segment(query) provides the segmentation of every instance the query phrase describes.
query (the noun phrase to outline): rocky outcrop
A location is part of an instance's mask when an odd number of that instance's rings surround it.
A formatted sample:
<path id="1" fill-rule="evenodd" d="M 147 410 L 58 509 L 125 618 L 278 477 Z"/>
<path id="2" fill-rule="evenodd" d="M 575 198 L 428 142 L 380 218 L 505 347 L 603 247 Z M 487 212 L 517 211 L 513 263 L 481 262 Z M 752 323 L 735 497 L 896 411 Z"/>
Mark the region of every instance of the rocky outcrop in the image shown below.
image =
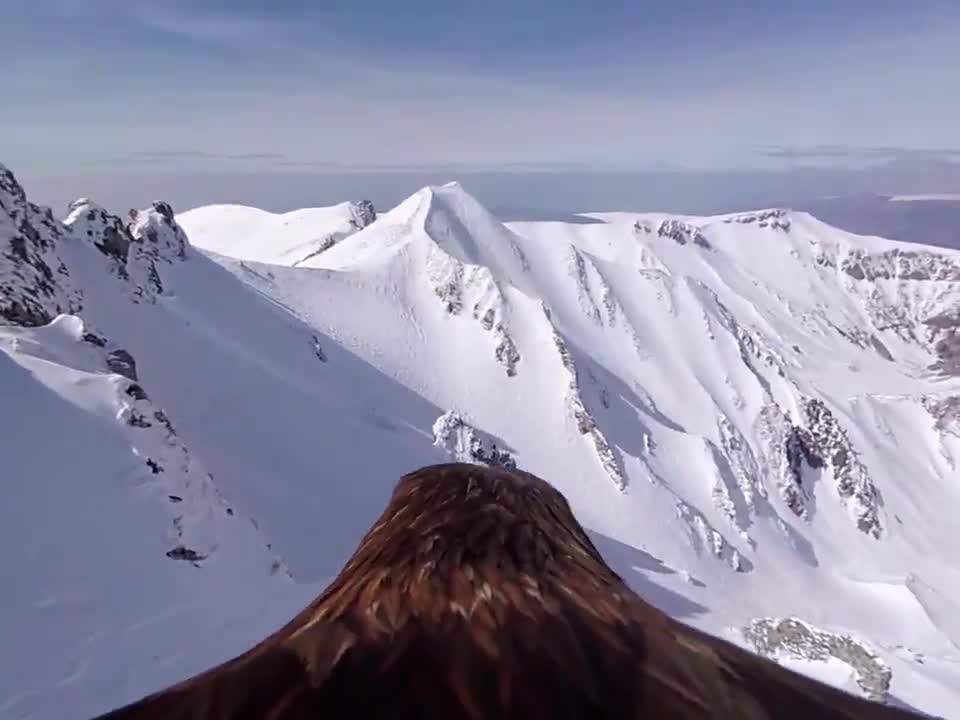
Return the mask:
<path id="1" fill-rule="evenodd" d="M 127 223 L 84 197 L 70 204 L 70 211 L 64 223 L 78 240 L 87 241 L 111 261 L 111 269 L 119 277 L 132 285 L 131 297 L 136 302 L 154 302 L 165 290 L 162 270 L 164 266 L 186 259 L 189 244 L 185 233 L 175 221 L 172 208 L 166 202 L 155 202 L 150 208 L 141 211 L 131 210 Z"/>
<path id="2" fill-rule="evenodd" d="M 585 315 L 598 325 L 602 324 L 602 316 L 599 308 L 593 297 L 590 274 L 588 270 L 587 261 L 583 254 L 575 246 L 569 245 L 568 273 L 574 281 L 577 291 L 577 297 L 581 308 Z M 595 268 L 591 262 L 590 267 L 596 276 Z"/>
<path id="3" fill-rule="evenodd" d="M 783 443 L 783 448 L 786 458 L 788 471 L 791 482 L 785 483 L 781 488 L 781 495 L 792 512 L 798 516 L 806 518 L 807 514 L 806 502 L 808 497 L 804 479 L 807 474 L 807 469 L 818 470 L 823 467 L 823 459 L 812 449 L 815 442 L 810 432 L 804 428 L 797 426 L 790 426 Z"/>
<path id="4" fill-rule="evenodd" d="M 655 233 L 660 237 L 670 238 L 680 245 L 691 243 L 706 249 L 711 249 L 711 245 L 700 227 L 675 219 L 664 219 L 656 227 L 648 220 L 637 220 L 634 224 L 634 232 L 650 235 Z"/>
<path id="5" fill-rule="evenodd" d="M 905 342 L 918 345 L 928 350 L 935 358 L 928 368 L 943 375 L 960 376 L 960 316 L 953 310 L 960 302 L 960 256 L 946 251 L 914 250 L 896 247 L 881 253 L 810 240 L 815 260 L 821 266 L 831 270 L 838 268 L 849 278 L 848 285 L 852 291 L 862 295 L 869 319 L 877 330 L 892 332 Z M 863 331 L 854 331 L 848 327 L 844 335 L 855 344 L 870 343 L 882 357 L 889 359 L 894 356 L 877 337 Z"/>
<path id="6" fill-rule="evenodd" d="M 758 502 L 767 498 L 767 492 L 762 482 L 759 465 L 748 441 L 726 415 L 720 414 L 717 424 L 719 444 L 704 438 L 708 461 L 717 469 L 711 493 L 715 504 L 726 516 L 741 538 L 754 548 L 754 542 L 749 533 L 749 527 L 757 514 Z"/>
<path id="7" fill-rule="evenodd" d="M 694 548 L 698 553 L 706 553 L 713 556 L 726 564 L 736 572 L 750 572 L 753 568 L 752 563 L 741 555 L 739 551 L 717 530 L 713 527 L 702 513 L 686 502 L 678 499 L 675 504 L 677 516 L 684 521 L 687 527 L 689 540 Z"/>
<path id="8" fill-rule="evenodd" d="M 781 208 L 777 208 L 764 211 L 752 213 L 747 213 L 724 219 L 724 224 L 729 224 L 733 223 L 746 225 L 755 224 L 759 227 L 764 228 L 768 228 L 789 233 L 791 229 L 791 222 L 788 210 Z"/>
<path id="9" fill-rule="evenodd" d="M 765 373 L 764 366 L 784 378 L 786 362 L 780 354 L 772 348 L 759 331 L 744 327 L 713 291 L 701 285 L 715 305 L 718 317 L 722 325 L 736 341 L 741 359 L 757 380 L 766 395 L 771 397 L 771 384 Z"/>
<path id="10" fill-rule="evenodd" d="M 593 415 L 585 403 L 579 380 L 579 374 L 574 359 L 567 346 L 566 342 L 553 324 L 551 312 L 546 305 L 542 305 L 542 309 L 552 331 L 555 346 L 568 379 L 566 402 L 567 406 L 580 434 L 590 439 L 602 467 L 619 491 L 625 491 L 627 486 L 626 476 L 613 449 L 598 426 Z"/>
<path id="11" fill-rule="evenodd" d="M 434 445 L 447 451 L 455 461 L 495 467 L 516 468 L 516 462 L 509 452 L 500 449 L 492 438 L 471 425 L 456 411 L 449 411 L 437 419 L 433 426 Z"/>
<path id="12" fill-rule="evenodd" d="M 366 227 L 376 221 L 377 215 L 374 205 L 370 200 L 362 200 L 350 204 L 351 220 L 351 225 L 358 230 Z"/>
<path id="13" fill-rule="evenodd" d="M 131 234 L 122 220 L 86 198 L 80 198 L 69 205 L 69 212 L 64 224 L 71 228 L 75 235 L 92 243 L 100 252 L 114 260 L 121 275 L 126 277 L 126 267 L 130 246 L 133 240 Z"/>
<path id="14" fill-rule="evenodd" d="M 860 249 L 852 249 L 839 260 L 839 267 L 853 279 L 871 282 L 881 279 L 886 280 L 903 280 L 960 283 L 960 259 L 955 255 L 919 250 L 894 249 L 874 254 Z"/>
<path id="15" fill-rule="evenodd" d="M 68 268 L 60 254 L 67 233 L 63 225 L 56 220 L 48 208 L 42 208 L 28 201 L 25 192 L 11 172 L 0 164 L 0 321 L 25 326 L 39 326 L 49 323 L 57 314 L 78 312 L 82 306 L 82 293 L 73 285 Z"/>
<path id="16" fill-rule="evenodd" d="M 684 245 L 691 242 L 696 245 L 706 249 L 710 249 L 711 245 L 699 227 L 688 223 L 673 219 L 669 219 L 661 222 L 657 230 L 658 237 L 666 237 L 672 239 L 680 245 Z"/>
<path id="17" fill-rule="evenodd" d="M 763 618 L 755 620 L 742 631 L 748 643 L 761 655 L 775 659 L 782 657 L 811 661 L 826 662 L 832 658 L 847 664 L 854 671 L 857 684 L 865 696 L 876 701 L 883 702 L 887 699 L 893 672 L 877 654 L 862 643 L 848 635 L 833 633 L 818 629 L 800 620 L 793 618 L 779 619 Z"/>
<path id="18" fill-rule="evenodd" d="M 492 334 L 494 339 L 494 358 L 504 369 L 508 377 L 515 377 L 521 356 L 508 330 L 506 320 L 507 301 L 499 285 L 488 268 L 470 264 L 464 264 L 435 245 L 431 245 L 428 252 L 427 267 L 427 276 L 435 295 L 439 298 L 446 312 L 451 315 L 460 315 L 466 305 L 472 308 L 472 316 L 484 329 Z"/>
<path id="19" fill-rule="evenodd" d="M 935 353 L 938 359 L 930 366 L 931 370 L 937 371 L 945 375 L 956 376 L 960 375 L 960 311 L 953 310 L 935 315 L 924 320 Z"/>
<path id="20" fill-rule="evenodd" d="M 824 402 L 814 398 L 805 398 L 802 405 L 804 417 L 809 439 L 804 441 L 809 464 L 813 467 L 821 466 L 829 469 L 832 473 L 837 491 L 841 499 L 852 511 L 859 529 L 874 537 L 880 537 L 882 530 L 880 515 L 882 498 L 844 430 Z"/>
<path id="21" fill-rule="evenodd" d="M 775 403 L 765 406 L 755 424 L 754 431 L 762 451 L 761 471 L 775 480 L 778 493 L 790 510 L 798 517 L 809 518 L 809 503 L 814 491 L 814 483 L 832 477 L 835 490 L 843 503 L 850 510 L 859 530 L 878 539 L 883 531 L 881 517 L 882 497 L 846 433 L 825 403 L 817 398 L 802 397 L 801 402 L 801 418 L 796 422 Z"/>
<path id="22" fill-rule="evenodd" d="M 132 381 L 137 382 L 138 378 L 136 362 L 132 355 L 127 351 L 123 349 L 116 349 L 108 353 L 106 359 L 106 364 L 112 371 L 124 376 Z"/>
<path id="23" fill-rule="evenodd" d="M 791 511 L 798 517 L 807 518 L 808 497 L 805 479 L 815 463 L 821 462 L 808 449 L 812 440 L 806 430 L 795 425 L 787 414 L 773 401 L 763 407 L 753 426 L 753 434 L 759 449 L 759 464 L 761 475 L 774 483 L 777 493 Z"/>
<path id="24" fill-rule="evenodd" d="M 948 434 L 960 438 L 960 396 L 948 396 L 942 398 L 926 397 L 922 399 L 923 406 L 934 419 L 934 428 L 942 434 Z"/>
<path id="25" fill-rule="evenodd" d="M 186 235 L 174 219 L 173 209 L 166 202 L 154 202 L 152 207 L 141 211 L 131 210 L 128 228 L 134 241 L 128 264 L 130 279 L 135 284 L 134 297 L 136 301 L 146 300 L 152 302 L 165 291 L 161 270 L 162 266 L 186 259 L 189 245 Z"/>
<path id="26" fill-rule="evenodd" d="M 350 215 L 347 229 L 335 231 L 319 239 L 315 248 L 294 262 L 289 264 L 293 267 L 297 267 L 325 252 L 352 235 L 376 221 L 377 214 L 372 202 L 368 200 L 349 203 L 348 207 Z"/>

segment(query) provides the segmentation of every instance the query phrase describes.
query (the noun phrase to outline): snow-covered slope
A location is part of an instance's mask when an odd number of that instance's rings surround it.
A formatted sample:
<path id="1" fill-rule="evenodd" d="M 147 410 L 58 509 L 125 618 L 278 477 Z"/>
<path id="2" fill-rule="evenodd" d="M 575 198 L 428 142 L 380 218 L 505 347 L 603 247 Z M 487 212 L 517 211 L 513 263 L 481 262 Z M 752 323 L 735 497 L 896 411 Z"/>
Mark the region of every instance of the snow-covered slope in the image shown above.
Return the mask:
<path id="1" fill-rule="evenodd" d="M 333 246 L 338 242 L 375 221 L 376 213 L 371 202 L 362 201 L 357 203 L 347 202 L 331 207 L 309 208 L 283 214 L 276 214 L 255 208 L 238 205 L 211 205 L 190 210 L 177 216 L 177 222 L 185 229 L 195 246 L 216 253 L 225 253 L 244 260 L 295 266 Z"/>
<path id="2" fill-rule="evenodd" d="M 960 489 L 955 482 L 960 444 L 950 422 L 936 419 L 957 397 L 955 312 L 960 296 L 960 255 L 841 233 L 804 214 L 772 211 L 712 219 L 605 213 L 598 223 L 500 223 L 457 185 L 424 189 L 345 242 L 293 269 L 219 262 L 438 407 L 456 414 L 456 422 L 439 422 L 443 446 L 464 457 L 464 425 L 491 439 L 521 466 L 548 478 L 565 492 L 610 559 L 646 594 L 689 622 L 757 644 L 758 634 L 744 629 L 793 617 L 832 638 L 850 637 L 863 654 L 843 660 L 777 643 L 775 651 L 830 671 L 838 661 L 845 678 L 881 677 L 871 694 L 890 694 L 944 714 L 950 707 L 958 629 L 943 621 L 956 601 L 960 578 L 950 539 Z"/>
<path id="3" fill-rule="evenodd" d="M 332 576 L 385 501 L 399 473 L 446 456 L 432 445 L 431 426 L 441 412 L 189 248 L 170 208 L 162 202 L 123 221 L 84 199 L 72 204 L 66 225 L 29 203 L 10 173 L 2 174 L 5 192 L 0 198 L 0 308 L 7 325 L 0 327 L 0 419 L 5 502 L 0 503 L 0 540 L 8 549 L 0 623 L 4 672 L 0 673 L 0 716 L 20 718 L 86 718 L 235 654 L 284 621 Z"/>
<path id="4" fill-rule="evenodd" d="M 160 204 L 123 223 L 85 201 L 27 249 L 63 270 L 45 293 L 18 251 L 0 259 L 0 280 L 42 311 L 4 315 L 19 327 L 0 328 L 2 382 L 16 388 L 27 423 L 2 419 L 17 428 L 18 521 L 0 525 L 7 547 L 24 543 L 24 511 L 69 514 L 82 481 L 108 524 L 83 536 L 50 522 L 29 538 L 34 550 L 15 566 L 18 593 L 2 607 L 0 636 L 63 648 L 60 666 L 19 651 L 17 673 L 0 678 L 0 709 L 16 717 L 61 717 L 65 706 L 78 717 L 113 706 L 221 659 L 288 618 L 334 572 L 377 513 L 400 473 L 443 458 L 519 465 L 561 488 L 609 563 L 645 597 L 682 619 L 858 693 L 960 718 L 960 567 L 952 548 L 954 516 L 960 504 L 960 383 L 957 364 L 960 254 L 844 234 L 804 214 L 777 211 L 711 219 L 604 213 L 593 223 L 532 222 L 503 225 L 456 184 L 421 190 L 372 224 L 311 258 L 271 255 L 272 264 L 255 263 L 237 227 L 208 228 L 218 244 L 209 257 L 184 243 L 169 208 Z M 143 622 L 134 638 L 108 615 L 70 604 L 74 586 L 102 593 L 107 582 L 126 588 L 119 617 Z M 159 409 L 176 430 L 177 471 L 155 474 L 147 463 L 170 438 L 149 417 Z M 56 439 L 76 427 L 96 437 L 96 452 L 59 451 Z M 35 558 L 72 542 L 74 573 Z M 134 359 L 143 401 L 129 396 L 129 358 Z M 18 242 L 13 220 L 1 226 L 0 249 Z M 56 423 L 44 423 L 50 403 L 74 410 Z M 30 440 L 48 449 L 44 464 L 30 465 Z M 150 403 L 137 411 L 152 427 L 131 426 L 129 404 Z M 107 581 L 98 559 L 103 553 L 121 568 Z M 4 210 L 48 217 L 4 198 Z M 138 587 L 160 588 L 145 602 Z M 61 501 L 51 489 L 69 482 Z"/>

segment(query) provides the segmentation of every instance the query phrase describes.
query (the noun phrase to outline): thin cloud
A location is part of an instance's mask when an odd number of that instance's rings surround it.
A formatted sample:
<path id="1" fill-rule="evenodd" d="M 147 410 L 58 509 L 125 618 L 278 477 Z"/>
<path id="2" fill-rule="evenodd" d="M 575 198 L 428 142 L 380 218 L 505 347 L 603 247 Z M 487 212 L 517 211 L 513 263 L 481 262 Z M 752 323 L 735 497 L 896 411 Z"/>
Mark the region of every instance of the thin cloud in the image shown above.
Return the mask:
<path id="1" fill-rule="evenodd" d="M 135 151 L 128 154 L 128 159 L 163 160 L 186 159 L 211 159 L 220 157 L 216 154 L 204 151 L 190 150 L 162 150 L 160 151 Z"/>
<path id="2" fill-rule="evenodd" d="M 294 28 L 292 24 L 275 19 L 219 10 L 204 9 L 176 3 L 138 2 L 118 9 L 149 30 L 182 37 L 202 43 L 235 43 L 264 38 L 291 35 Z"/>
<path id="3" fill-rule="evenodd" d="M 281 153 L 264 152 L 262 153 L 253 153 L 231 154 L 221 156 L 226 159 L 233 160 L 285 160 L 287 156 Z"/>
<path id="4" fill-rule="evenodd" d="M 862 160 L 885 160 L 890 161 L 908 159 L 952 160 L 960 157 L 960 148 L 920 148 L 893 146 L 871 146 L 865 147 L 834 145 L 820 145 L 807 147 L 775 146 L 763 146 L 758 150 L 763 156 L 776 159 L 795 160 L 841 159 Z"/>
<path id="5" fill-rule="evenodd" d="M 132 160 L 161 161 L 186 160 L 226 160 L 233 161 L 286 160 L 287 156 L 283 153 L 271 152 L 236 153 L 224 153 L 193 150 L 152 150 L 148 151 L 135 151 L 127 154 L 126 159 Z"/>

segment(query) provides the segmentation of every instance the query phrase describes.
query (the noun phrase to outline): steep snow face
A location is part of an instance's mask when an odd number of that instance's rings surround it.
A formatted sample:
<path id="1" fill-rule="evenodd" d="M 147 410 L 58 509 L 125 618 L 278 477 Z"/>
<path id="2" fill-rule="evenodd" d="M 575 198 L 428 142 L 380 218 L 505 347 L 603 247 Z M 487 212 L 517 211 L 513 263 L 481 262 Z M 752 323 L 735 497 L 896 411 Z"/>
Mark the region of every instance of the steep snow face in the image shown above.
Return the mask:
<path id="1" fill-rule="evenodd" d="M 10 175 L 7 180 L 0 248 L 17 247 L 23 237 L 29 251 L 0 254 L 0 277 L 18 282 L 2 288 L 3 307 L 28 306 L 32 313 L 7 313 L 0 328 L 0 426 L 5 502 L 0 504 L 0 541 L 9 549 L 0 619 L 6 670 L 0 678 L 0 715 L 27 718 L 87 718 L 229 658 L 277 627 L 315 595 L 337 570 L 385 502 L 398 475 L 447 455 L 433 444 L 432 424 L 443 413 L 242 283 L 191 248 L 170 207 L 161 202 L 121 220 L 86 199 L 72 204 L 66 224 L 31 204 Z M 45 229 L 39 240 L 11 217 Z"/>
<path id="2" fill-rule="evenodd" d="M 29 313 L 7 311 L 0 335 L 3 437 L 12 439 L 2 467 L 16 480 L 1 507 L 0 542 L 24 551 L 11 560 L 15 591 L 0 602 L 0 637 L 13 639 L 14 671 L 0 676 L 0 714 L 28 718 L 89 717 L 227 658 L 285 621 L 334 575 L 383 506 L 398 475 L 427 463 L 449 460 L 520 466 L 560 487 L 608 562 L 642 595 L 681 619 L 856 692 L 957 718 L 960 573 L 952 546 L 960 448 L 960 383 L 949 363 L 958 255 L 841 233 L 804 214 L 777 210 L 713 218 L 603 213 L 591 224 L 499 222 L 457 184 L 425 189 L 310 259 L 287 254 L 252 260 L 239 218 L 205 230 L 218 244 L 208 257 L 185 237 L 193 221 L 161 203 L 122 220 L 87 200 L 74 203 L 65 224 L 30 204 L 10 176 L 0 215 L 0 249 L 28 239 L 29 254 L 0 252 L 0 309 L 33 298 Z M 287 250 L 324 236 L 305 225 Z M 40 243 L 15 216 L 47 228 Z"/>
<path id="3" fill-rule="evenodd" d="M 0 679 L 0 708 L 4 717 L 90 717 L 121 697 L 133 696 L 207 666 L 208 658 L 190 656 L 173 663 L 183 648 L 206 636 L 213 656 L 227 657 L 273 625 L 257 621 L 257 613 L 267 601 L 296 606 L 296 595 L 283 566 L 247 516 L 226 501 L 166 415 L 139 384 L 109 369 L 108 352 L 77 316 L 60 315 L 43 328 L 0 330 L 0 386 L 3 390 L 0 432 L 3 442 L 4 503 L 0 504 L 0 535 L 9 551 L 4 563 L 3 633 L 5 670 Z M 252 622 L 260 627 L 250 635 L 243 625 Z M 59 637 L 56 653 L 49 647 Z M 220 639 L 211 633 L 218 624 Z"/>
<path id="4" fill-rule="evenodd" d="M 186 231 L 194 245 L 206 251 L 229 255 L 237 259 L 274 264 L 296 266 L 327 250 L 343 239 L 374 222 L 377 218 L 373 203 L 366 201 L 349 202 L 330 207 L 310 208 L 282 214 L 271 213 L 255 208 L 237 205 L 215 205 L 202 207 L 178 214 L 177 221 Z"/>
<path id="5" fill-rule="evenodd" d="M 802 213 L 778 209 L 711 218 L 611 213 L 594 215 L 595 223 L 527 222 L 502 225 L 456 184 L 423 189 L 368 227 L 297 268 L 268 267 L 217 257 L 223 266 L 439 409 L 435 443 L 454 458 L 483 463 L 491 448 L 560 486 L 610 562 L 645 595 L 687 621 L 743 642 L 744 629 L 790 617 L 810 632 L 795 632 L 787 651 L 770 653 L 855 691 L 906 701 L 943 715 L 956 714 L 958 698 L 951 689 L 958 630 L 917 593 L 917 578 L 941 601 L 960 589 L 960 574 L 948 540 L 960 489 L 955 482 L 959 446 L 953 417 L 960 386 L 950 363 L 953 308 L 960 306 L 960 255 L 839 232 Z M 829 640 L 876 658 L 880 681 L 864 680 L 860 661 L 823 651 Z"/>

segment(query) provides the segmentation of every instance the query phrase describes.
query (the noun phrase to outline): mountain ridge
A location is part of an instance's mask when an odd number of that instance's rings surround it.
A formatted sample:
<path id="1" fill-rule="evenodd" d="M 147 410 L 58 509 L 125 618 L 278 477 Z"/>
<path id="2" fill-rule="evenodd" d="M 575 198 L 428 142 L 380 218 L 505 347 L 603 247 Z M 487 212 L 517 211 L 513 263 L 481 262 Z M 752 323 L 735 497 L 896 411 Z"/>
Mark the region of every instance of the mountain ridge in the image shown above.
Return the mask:
<path id="1" fill-rule="evenodd" d="M 130 359 L 152 410 L 134 409 L 147 420 L 159 408 L 235 515 L 266 543 L 242 561 L 247 542 L 222 536 L 206 560 L 211 544 L 167 546 L 139 570 L 126 558 L 127 575 L 175 579 L 143 610 L 152 628 L 135 648 L 118 640 L 104 618 L 79 619 L 60 598 L 50 612 L 77 623 L 64 640 L 85 669 L 85 682 L 57 685 L 76 669 L 28 663 L 0 687 L 0 706 L 28 717 L 54 717 L 60 705 L 91 716 L 227 658 L 314 595 L 337 570 L 402 473 L 445 458 L 487 463 L 497 454 L 556 483 L 615 570 L 639 592 L 681 620 L 863 695 L 855 659 L 875 654 L 891 671 L 875 695 L 945 715 L 954 706 L 955 653 L 960 636 L 948 619 L 959 573 L 949 552 L 960 442 L 950 418 L 960 388 L 951 364 L 956 253 L 900 248 L 881 239 L 859 240 L 798 213 L 750 213 L 710 220 L 657 214 L 604 214 L 598 223 L 501 223 L 458 186 L 427 189 L 297 267 L 239 259 L 191 247 L 171 208 L 159 203 L 128 220 L 77 213 L 69 225 L 30 205 L 10 182 L 0 215 L 0 306 L 15 292 L 38 292 L 36 325 L 74 329 L 28 339 L 18 327 L 0 327 L 0 351 L 19 368 L 48 362 L 51 391 L 112 438 L 108 455 L 126 468 L 130 411 L 104 427 L 102 407 L 116 407 L 115 388 L 129 388 Z M 22 588 L 5 622 L 35 629 L 57 575 L 33 571 L 26 558 L 17 566 Z M 250 596 L 226 621 L 236 628 L 260 614 L 224 643 L 203 630 L 227 588 Z M 784 625 L 807 646 L 775 641 L 757 647 L 755 627 L 776 628 L 792 617 L 801 625 Z M 26 261 L 8 248 L 22 236 L 22 217 L 44 231 Z M 113 682 L 120 647 L 138 662 L 139 677 Z M 75 577 L 99 572 L 78 546 Z M 865 651 L 837 656 L 814 647 L 847 647 L 845 636 Z M 122 621 L 136 626 L 137 596 L 128 595 Z M 325 529 L 321 546 L 302 540 L 319 519 Z M 90 351 L 100 358 L 77 376 L 69 369 Z M 182 606 L 166 619 L 148 617 L 163 603 Z M 25 479 L 32 477 L 26 449 L 16 466 Z M 108 251 L 130 236 L 126 261 Z M 163 514 L 186 501 L 158 497 Z M 51 275 L 51 295 L 30 283 Z M 16 386 L 28 387 L 29 371 L 18 372 Z M 54 596 L 72 598 L 71 579 Z M 42 421 L 34 417 L 26 426 L 41 436 Z M 150 648 L 163 648 L 159 665 L 149 659 Z M 44 542 L 64 542 L 51 526 Z M 48 257 L 45 272 L 30 262 Z M 144 478 L 155 475 L 142 457 Z"/>

